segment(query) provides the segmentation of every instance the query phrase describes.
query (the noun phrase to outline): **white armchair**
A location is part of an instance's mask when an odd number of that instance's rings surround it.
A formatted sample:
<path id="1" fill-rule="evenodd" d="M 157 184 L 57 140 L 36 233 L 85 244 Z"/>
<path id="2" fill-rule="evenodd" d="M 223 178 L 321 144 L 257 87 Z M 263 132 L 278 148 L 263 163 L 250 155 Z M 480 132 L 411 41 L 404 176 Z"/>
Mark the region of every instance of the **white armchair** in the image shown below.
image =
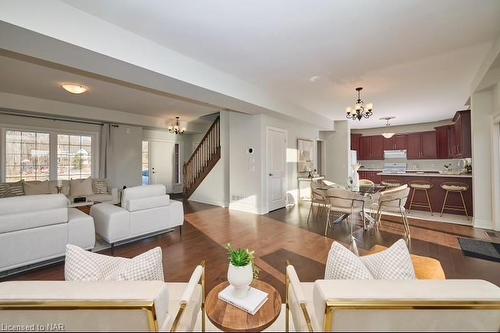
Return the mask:
<path id="1" fill-rule="evenodd" d="M 193 331 L 201 312 L 202 328 L 204 332 L 204 269 L 203 264 L 197 267 L 188 283 L 167 283 L 160 281 L 96 281 L 91 282 L 69 281 L 15 281 L 0 283 L 0 323 L 7 328 L 23 327 L 27 331 L 32 327 L 38 330 L 91 331 Z"/>
<path id="2" fill-rule="evenodd" d="M 490 331 L 497 332 L 500 327 L 500 288 L 487 281 L 477 280 L 320 280 L 313 282 L 300 282 L 293 267 L 288 265 L 286 271 L 286 291 L 287 321 L 286 326 L 288 332 L 290 315 L 296 331 L 451 331 Z"/>

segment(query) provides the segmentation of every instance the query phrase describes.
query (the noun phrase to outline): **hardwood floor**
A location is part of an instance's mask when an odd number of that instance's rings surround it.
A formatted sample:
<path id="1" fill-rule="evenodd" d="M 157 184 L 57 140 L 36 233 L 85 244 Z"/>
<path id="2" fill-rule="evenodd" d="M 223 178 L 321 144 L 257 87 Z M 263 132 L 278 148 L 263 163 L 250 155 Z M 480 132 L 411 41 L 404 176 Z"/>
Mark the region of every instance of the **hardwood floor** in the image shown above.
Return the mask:
<path id="1" fill-rule="evenodd" d="M 260 279 L 276 287 L 284 297 L 284 270 L 286 259 L 295 265 L 300 279 L 304 281 L 313 281 L 323 276 L 327 254 L 334 239 L 346 244 L 348 237 L 348 229 L 346 224 L 339 224 L 329 231 L 328 237 L 323 236 L 325 221 L 324 216 L 318 215 L 307 224 L 309 204 L 302 202 L 292 208 L 282 209 L 261 216 L 193 202 L 185 202 L 185 223 L 181 234 L 177 230 L 106 250 L 100 253 L 117 256 L 132 257 L 158 246 L 162 247 L 165 276 L 168 282 L 187 281 L 195 266 L 206 259 L 206 278 L 208 290 L 226 279 L 227 267 L 227 255 L 223 245 L 229 242 L 235 247 L 249 248 L 256 250 L 256 262 L 261 270 Z M 412 240 L 411 253 L 433 257 L 441 261 L 447 278 L 471 278 L 486 279 L 500 286 L 500 263 L 468 257 L 462 254 L 457 239 L 461 237 L 496 241 L 500 239 L 499 234 L 464 226 L 414 220 L 411 224 Z M 361 254 L 365 253 L 375 244 L 388 246 L 401 237 L 402 231 L 401 223 L 393 217 L 384 220 L 380 229 L 365 231 L 359 226 L 356 230 L 357 243 Z M 64 263 L 58 263 L 47 267 L 2 279 L 7 280 L 64 280 Z"/>

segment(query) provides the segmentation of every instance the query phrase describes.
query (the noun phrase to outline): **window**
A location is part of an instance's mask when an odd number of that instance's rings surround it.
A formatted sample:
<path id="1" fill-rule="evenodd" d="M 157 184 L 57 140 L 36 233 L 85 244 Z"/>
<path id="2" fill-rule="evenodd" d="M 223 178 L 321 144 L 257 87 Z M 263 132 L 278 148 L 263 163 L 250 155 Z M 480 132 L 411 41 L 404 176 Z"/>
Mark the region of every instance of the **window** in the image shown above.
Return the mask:
<path id="1" fill-rule="evenodd" d="M 91 176 L 92 172 L 92 136 L 68 135 L 57 134 L 57 175 L 58 179 L 68 180 L 71 179 L 86 178 Z"/>
<path id="2" fill-rule="evenodd" d="M 50 137 L 49 133 L 25 131 L 6 130 L 6 156 L 5 163 L 6 171 L 5 178 L 6 182 L 14 182 L 23 179 L 28 181 L 35 180 L 48 180 L 50 175 L 49 168 L 50 161 L 49 150 L 49 143 Z"/>
<path id="3" fill-rule="evenodd" d="M 149 183 L 149 142 L 147 141 L 142 141 L 142 184 L 144 185 L 148 185 Z"/>

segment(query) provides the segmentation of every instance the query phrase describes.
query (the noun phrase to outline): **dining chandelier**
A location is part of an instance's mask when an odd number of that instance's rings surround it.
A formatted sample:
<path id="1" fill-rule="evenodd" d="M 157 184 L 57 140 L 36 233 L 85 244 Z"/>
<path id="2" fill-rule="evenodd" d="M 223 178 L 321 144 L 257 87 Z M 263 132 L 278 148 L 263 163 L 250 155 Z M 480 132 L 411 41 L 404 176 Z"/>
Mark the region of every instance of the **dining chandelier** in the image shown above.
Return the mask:
<path id="1" fill-rule="evenodd" d="M 365 105 L 363 100 L 361 98 L 360 93 L 363 88 L 362 87 L 358 87 L 357 89 L 356 87 L 357 95 L 357 99 L 355 104 L 354 107 L 347 107 L 346 110 L 346 117 L 353 120 L 357 119 L 359 121 L 363 118 L 369 118 L 373 113 L 373 105 L 372 103 L 368 103 Z"/>
<path id="2" fill-rule="evenodd" d="M 182 127 L 181 125 L 179 116 L 177 116 L 174 122 L 173 122 L 168 126 L 168 130 L 170 133 L 177 134 L 182 134 L 185 132 L 186 128 L 184 125 Z"/>

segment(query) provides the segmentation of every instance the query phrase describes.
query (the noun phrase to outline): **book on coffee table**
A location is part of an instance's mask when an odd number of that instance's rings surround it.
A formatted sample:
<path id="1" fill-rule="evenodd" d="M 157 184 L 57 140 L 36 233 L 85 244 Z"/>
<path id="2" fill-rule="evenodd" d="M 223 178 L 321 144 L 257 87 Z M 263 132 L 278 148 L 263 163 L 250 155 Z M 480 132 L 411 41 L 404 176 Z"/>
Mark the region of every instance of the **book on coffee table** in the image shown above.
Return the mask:
<path id="1" fill-rule="evenodd" d="M 234 287 L 230 285 L 227 287 L 218 294 L 219 299 L 236 307 L 254 316 L 260 308 L 264 305 L 268 298 L 268 293 L 261 291 L 250 286 L 247 297 L 243 298 L 237 298 L 233 296 L 233 291 Z"/>

